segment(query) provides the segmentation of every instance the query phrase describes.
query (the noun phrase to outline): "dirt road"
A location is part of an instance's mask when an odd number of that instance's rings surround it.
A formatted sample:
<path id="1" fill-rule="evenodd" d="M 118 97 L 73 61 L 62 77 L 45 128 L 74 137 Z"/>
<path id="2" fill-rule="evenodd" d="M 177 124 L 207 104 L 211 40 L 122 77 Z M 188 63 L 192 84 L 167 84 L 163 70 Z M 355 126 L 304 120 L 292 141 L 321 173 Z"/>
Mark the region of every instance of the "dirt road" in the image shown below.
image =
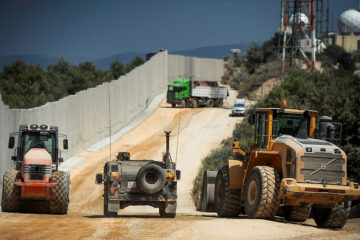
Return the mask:
<path id="1" fill-rule="evenodd" d="M 338 231 L 326 230 L 316 228 L 314 222 L 310 220 L 303 224 L 295 224 L 286 222 L 280 218 L 274 221 L 258 220 L 251 220 L 241 217 L 234 219 L 219 219 L 212 213 L 205 214 L 196 212 L 192 202 L 190 192 L 202 158 L 207 155 L 212 148 L 219 146 L 222 139 L 231 136 L 234 125 L 239 118 L 228 118 L 230 110 L 225 108 L 219 109 L 202 108 L 196 109 L 172 109 L 163 102 L 158 109 L 146 120 L 139 126 L 124 136 L 112 145 L 112 155 L 115 156 L 118 151 L 130 151 L 132 159 L 161 159 L 161 154 L 165 149 L 165 143 L 164 130 L 172 130 L 171 147 L 172 158 L 177 160 L 178 167 L 182 172 L 182 179 L 179 183 L 178 216 L 174 219 L 163 219 L 159 217 L 158 210 L 151 207 L 131 207 L 120 211 L 118 218 L 105 218 L 102 214 L 103 210 L 102 195 L 103 187 L 95 184 L 95 174 L 102 172 L 103 163 L 109 159 L 109 147 L 97 152 L 82 152 L 78 157 L 87 157 L 84 162 L 71 171 L 71 200 L 68 215 L 61 215 L 11 213 L 0 213 L 0 239 L 238 239 L 242 238 L 259 239 L 310 239 L 336 238 L 355 239 L 360 239 L 360 220 L 350 220 L 343 230 Z M 233 92 L 229 102 L 235 97 Z M 179 142 L 176 152 L 177 141 Z"/>

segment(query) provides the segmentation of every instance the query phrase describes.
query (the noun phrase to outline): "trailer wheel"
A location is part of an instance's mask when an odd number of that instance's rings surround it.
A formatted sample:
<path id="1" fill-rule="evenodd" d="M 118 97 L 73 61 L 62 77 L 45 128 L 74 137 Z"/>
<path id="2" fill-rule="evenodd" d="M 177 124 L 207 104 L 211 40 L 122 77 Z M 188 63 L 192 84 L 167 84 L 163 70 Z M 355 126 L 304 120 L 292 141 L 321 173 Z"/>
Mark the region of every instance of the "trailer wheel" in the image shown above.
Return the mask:
<path id="1" fill-rule="evenodd" d="M 283 209 L 283 213 L 286 220 L 291 221 L 299 222 L 303 222 L 308 219 L 309 215 L 310 215 L 311 207 L 307 205 L 303 205 L 301 206 L 284 206 Z"/>
<path id="2" fill-rule="evenodd" d="M 137 185 L 140 190 L 145 193 L 149 194 L 153 194 L 159 192 L 164 186 L 166 182 L 166 178 L 164 170 L 159 166 L 155 164 L 150 163 L 145 165 L 139 169 L 136 180 Z"/>
<path id="3" fill-rule="evenodd" d="M 219 217 L 233 217 L 238 216 L 241 212 L 241 194 L 240 190 L 230 189 L 229 182 L 229 171 L 228 166 L 223 166 L 218 172 L 216 179 L 215 186 L 215 205 L 216 211 Z"/>
<path id="4" fill-rule="evenodd" d="M 54 181 L 58 183 L 56 185 L 52 187 L 51 192 L 51 197 L 50 201 L 49 210 L 50 213 L 59 214 L 66 214 L 68 210 L 69 199 L 70 183 L 70 177 L 69 173 L 61 171 L 55 171 L 57 172 L 53 172 L 52 179 Z"/>
<path id="5" fill-rule="evenodd" d="M 223 100 L 221 99 L 216 99 L 215 102 L 215 106 L 218 107 L 222 107 L 223 105 Z"/>
<path id="6" fill-rule="evenodd" d="M 195 108 L 199 107 L 198 106 L 198 101 L 195 99 L 193 99 L 191 103 L 192 103 L 192 107 Z"/>
<path id="7" fill-rule="evenodd" d="M 15 212 L 19 211 L 20 205 L 20 187 L 19 187 L 14 184 L 16 177 L 19 173 L 19 171 L 14 169 L 12 169 L 6 171 L 3 178 L 2 200 L 2 202 L 1 207 L 3 212 Z"/>
<path id="8" fill-rule="evenodd" d="M 215 103 L 213 99 L 208 99 L 207 102 L 207 106 L 210 107 L 214 107 Z"/>
<path id="9" fill-rule="evenodd" d="M 250 173 L 245 182 L 244 193 L 244 205 L 246 214 L 250 218 L 261 218 L 268 219 L 273 218 L 276 214 L 279 207 L 279 197 L 280 181 L 280 177 L 278 173 L 274 168 L 265 166 L 258 166 L 251 169 Z"/>
<path id="10" fill-rule="evenodd" d="M 314 219 L 318 227 L 323 228 L 342 228 L 345 224 L 350 214 L 351 208 L 351 202 L 349 201 L 345 201 L 347 202 L 343 202 L 337 203 L 336 207 L 330 208 L 322 208 L 314 207 L 313 210 Z"/>
<path id="11" fill-rule="evenodd" d="M 185 108 L 186 106 L 186 102 L 183 98 L 183 100 L 181 100 L 181 105 L 180 103 L 181 107 L 181 108 Z"/>

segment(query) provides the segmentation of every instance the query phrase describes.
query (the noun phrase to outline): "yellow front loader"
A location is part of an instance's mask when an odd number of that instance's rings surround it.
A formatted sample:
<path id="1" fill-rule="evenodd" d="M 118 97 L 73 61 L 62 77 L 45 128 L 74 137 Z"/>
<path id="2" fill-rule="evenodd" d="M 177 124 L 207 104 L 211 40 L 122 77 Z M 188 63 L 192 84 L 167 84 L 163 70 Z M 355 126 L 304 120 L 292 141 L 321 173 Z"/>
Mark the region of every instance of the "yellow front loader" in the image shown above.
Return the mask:
<path id="1" fill-rule="evenodd" d="M 286 220 L 302 222 L 309 217 L 311 209 L 316 223 L 319 227 L 334 228 L 342 228 L 346 222 L 351 210 L 351 200 L 360 199 L 359 183 L 347 182 L 347 157 L 343 150 L 333 143 L 341 139 L 341 124 L 332 123 L 330 117 L 321 117 L 319 120 L 317 111 L 307 110 L 299 110 L 279 108 L 260 108 L 248 118 L 255 126 L 255 141 L 247 152 L 240 149 L 238 141 L 233 143 L 233 152 L 241 154 L 240 160 L 228 160 L 227 164 L 218 171 L 216 177 L 212 179 L 214 183 L 214 198 L 213 205 L 219 217 L 232 217 L 237 216 L 241 213 L 245 214 L 250 218 L 259 218 L 270 219 L 276 216 L 281 211 Z M 212 201 L 205 202 L 213 196 L 202 195 L 202 206 L 203 210 L 211 206 Z M 215 173 L 207 172 L 210 176 Z M 208 185 L 207 190 L 212 188 Z"/>

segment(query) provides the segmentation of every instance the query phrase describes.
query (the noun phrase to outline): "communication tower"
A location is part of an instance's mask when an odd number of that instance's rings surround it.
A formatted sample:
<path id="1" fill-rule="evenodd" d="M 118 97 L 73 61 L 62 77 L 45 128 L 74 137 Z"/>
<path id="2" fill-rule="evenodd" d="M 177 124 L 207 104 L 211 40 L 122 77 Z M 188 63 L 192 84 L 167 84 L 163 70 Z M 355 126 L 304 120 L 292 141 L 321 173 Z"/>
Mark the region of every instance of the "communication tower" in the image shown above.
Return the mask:
<path id="1" fill-rule="evenodd" d="M 283 80 L 286 66 L 290 68 L 298 67 L 298 61 L 296 60 L 304 59 L 312 71 L 315 71 L 316 51 L 317 43 L 315 35 L 315 0 L 281 0 L 281 30 L 283 39 L 282 48 L 282 64 L 281 79 Z M 311 58 L 310 60 L 306 54 L 308 48 L 311 53 Z"/>

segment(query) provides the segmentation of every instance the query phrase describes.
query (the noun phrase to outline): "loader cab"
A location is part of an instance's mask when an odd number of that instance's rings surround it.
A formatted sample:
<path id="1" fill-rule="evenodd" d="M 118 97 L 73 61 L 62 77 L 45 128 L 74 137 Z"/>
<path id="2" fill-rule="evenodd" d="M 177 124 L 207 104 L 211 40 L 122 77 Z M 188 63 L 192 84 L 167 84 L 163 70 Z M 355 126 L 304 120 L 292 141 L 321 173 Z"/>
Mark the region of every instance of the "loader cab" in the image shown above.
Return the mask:
<path id="1" fill-rule="evenodd" d="M 255 123 L 255 146 L 252 146 L 258 149 L 270 149 L 271 141 L 276 138 L 283 135 L 288 135 L 299 138 L 315 138 L 316 120 L 317 115 L 317 111 L 307 110 L 284 109 L 276 108 L 258 108 L 256 111 L 252 121 Z"/>

